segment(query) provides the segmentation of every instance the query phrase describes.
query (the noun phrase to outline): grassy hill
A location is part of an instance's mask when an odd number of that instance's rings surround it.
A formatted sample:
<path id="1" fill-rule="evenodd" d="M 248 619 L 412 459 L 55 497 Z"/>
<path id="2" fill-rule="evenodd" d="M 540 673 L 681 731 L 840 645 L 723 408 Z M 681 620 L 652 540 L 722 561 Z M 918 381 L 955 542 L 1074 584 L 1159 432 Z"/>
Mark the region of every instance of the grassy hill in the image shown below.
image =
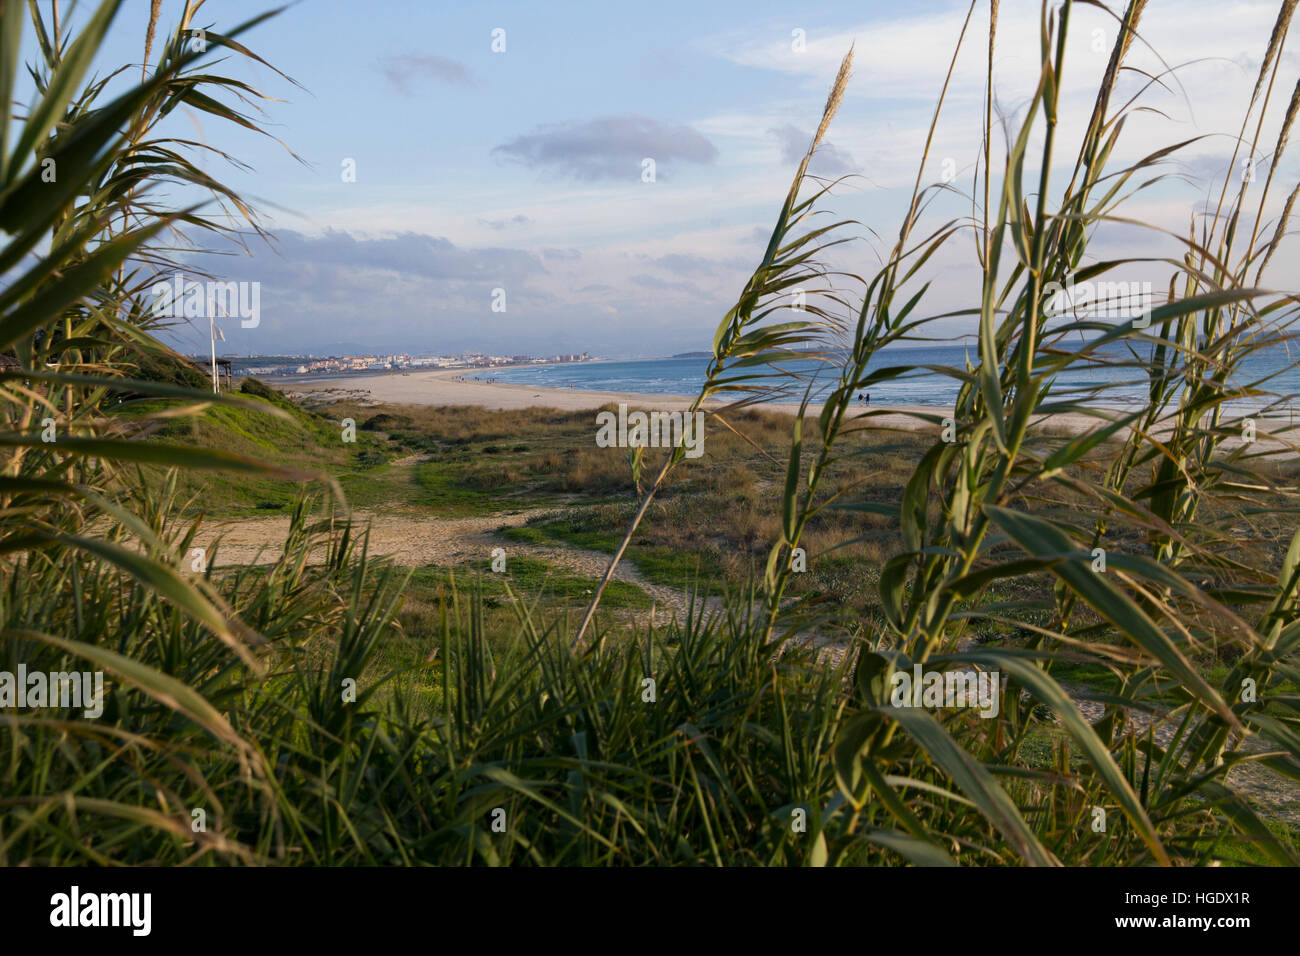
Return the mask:
<path id="1" fill-rule="evenodd" d="M 344 442 L 342 424 L 325 416 L 301 409 L 281 393 L 253 379 L 246 379 L 240 388 L 240 398 L 268 407 L 265 413 L 252 408 L 213 406 L 196 415 L 165 421 L 148 435 L 149 439 L 220 450 L 276 465 L 337 478 L 345 485 L 357 483 L 389 462 L 388 442 L 379 435 L 356 430 L 353 442 Z M 221 516 L 285 512 L 312 483 L 286 481 L 281 478 L 207 472 L 182 475 L 182 489 L 194 498 L 188 510 Z M 154 400 L 129 403 L 113 413 L 120 419 L 144 419 L 164 412 L 178 403 Z"/>

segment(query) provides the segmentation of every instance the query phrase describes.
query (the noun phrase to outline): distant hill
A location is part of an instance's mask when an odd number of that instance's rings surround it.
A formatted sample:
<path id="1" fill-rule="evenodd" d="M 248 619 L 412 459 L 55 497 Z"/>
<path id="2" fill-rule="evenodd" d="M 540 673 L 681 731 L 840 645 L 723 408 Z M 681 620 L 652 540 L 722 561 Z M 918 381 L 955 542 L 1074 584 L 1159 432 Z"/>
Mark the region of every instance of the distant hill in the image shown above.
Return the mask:
<path id="1" fill-rule="evenodd" d="M 671 358 L 676 359 L 699 358 L 711 358 L 714 354 L 710 351 L 692 351 L 672 355 Z"/>

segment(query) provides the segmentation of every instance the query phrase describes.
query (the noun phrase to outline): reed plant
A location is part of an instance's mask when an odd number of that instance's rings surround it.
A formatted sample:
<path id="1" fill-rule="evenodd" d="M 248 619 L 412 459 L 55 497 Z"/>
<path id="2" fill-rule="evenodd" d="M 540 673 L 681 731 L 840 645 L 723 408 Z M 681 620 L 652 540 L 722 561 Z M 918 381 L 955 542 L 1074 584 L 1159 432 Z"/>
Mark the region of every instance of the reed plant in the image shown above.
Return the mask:
<path id="1" fill-rule="evenodd" d="M 1295 514 L 1295 492 L 1268 463 L 1297 449 L 1276 414 L 1294 399 L 1245 376 L 1244 360 L 1259 350 L 1284 351 L 1296 313 L 1296 297 L 1256 287 L 1286 228 L 1294 196 L 1265 230 L 1270 173 L 1251 209 L 1248 177 L 1237 181 L 1237 154 L 1226 165 L 1222 200 L 1165 262 L 1173 273 L 1166 298 L 1123 321 L 1051 313 L 1049 289 L 1144 264 L 1141 256 L 1097 260 L 1087 249 L 1099 228 L 1124 222 L 1124 200 L 1159 179 L 1158 164 L 1188 144 L 1174 144 L 1127 166 L 1111 162 L 1126 122 L 1141 105 L 1141 93 L 1116 108 L 1111 100 L 1131 47 L 1141 38 L 1142 0 L 1114 14 L 1117 37 L 1068 184 L 1053 186 L 1062 77 L 1073 2 L 1042 6 L 1040 78 L 996 173 L 990 166 L 996 4 L 989 11 L 989 78 L 984 159 L 971 199 L 976 216 L 921 227 L 928 194 L 947 185 L 923 186 L 930 140 L 923 151 L 911 203 L 884 264 L 868 281 L 835 385 L 823 400 L 816 448 L 806 448 L 796 423 L 782 503 L 784 533 L 771 549 L 764 586 L 767 633 L 774 638 L 817 625 L 805 603 L 784 600 L 807 522 L 828 509 L 866 510 L 897 520 L 904 547 L 882 564 L 879 591 L 886 627 L 862 636 L 855 700 L 836 744 L 840 791 L 856 816 L 883 804 L 897 832 L 941 846 L 947 841 L 913 812 L 919 799 L 969 800 L 1025 863 L 1058 862 L 1064 843 L 1086 843 L 1086 808 L 1120 810 L 1135 854 L 1158 863 L 1186 860 L 1191 844 L 1169 824 L 1218 814 L 1278 863 L 1297 860 L 1225 780 L 1233 768 L 1255 762 L 1292 781 L 1300 768 L 1293 681 L 1300 628 L 1296 615 L 1299 533 L 1278 568 L 1250 560 L 1276 543 L 1242 540 L 1242 518 L 1267 512 Z M 897 505 L 876 502 L 859 487 L 823 494 L 820 483 L 846 435 L 878 426 L 878 410 L 853 414 L 855 394 L 924 371 L 950 375 L 960 386 L 952 413 L 915 416 L 934 436 Z M 1008 678 L 1006 710 L 994 721 L 895 706 L 883 689 L 914 666 L 991 671 Z M 983 282 L 978 308 L 926 315 L 921 269 L 943 246 L 971 235 Z M 926 340 L 930 323 L 965 315 L 978 325 L 978 363 L 961 368 L 870 367 L 884 347 Z M 1063 767 L 1026 774 L 1020 752 L 1043 706 L 1067 729 L 1083 766 L 1061 778 Z M 1283 2 L 1243 122 L 1240 152 L 1255 156 L 1294 4 Z M 1115 410 L 1102 384 L 1064 388 L 1065 372 L 1103 368 L 1147 384 L 1147 401 L 1137 409 Z M 1051 676 L 1054 662 L 1096 665 L 1115 677 L 1110 692 L 1071 689 Z M 1054 580 L 1051 598 L 1010 607 L 995 598 L 999 582 L 1036 577 Z M 1029 639 L 977 647 L 970 637 L 973 622 L 992 622 Z M 1070 412 L 1095 423 L 1075 435 L 1051 437 L 1032 426 Z M 1209 655 L 1234 661 L 1216 686 L 1192 660 Z M 1277 169 L 1297 110 L 1292 97 L 1269 163 Z M 1106 706 L 1101 720 L 1085 720 L 1078 703 L 1089 696 Z M 1086 780 L 1090 797 L 1081 803 L 1069 793 Z M 949 81 L 945 80 L 929 135 L 932 140 Z M 958 46 L 964 43 L 978 4 L 971 4 Z M 1166 741 L 1154 733 L 1161 722 L 1174 730 Z M 1016 799 L 1028 784 L 1036 799 Z"/>

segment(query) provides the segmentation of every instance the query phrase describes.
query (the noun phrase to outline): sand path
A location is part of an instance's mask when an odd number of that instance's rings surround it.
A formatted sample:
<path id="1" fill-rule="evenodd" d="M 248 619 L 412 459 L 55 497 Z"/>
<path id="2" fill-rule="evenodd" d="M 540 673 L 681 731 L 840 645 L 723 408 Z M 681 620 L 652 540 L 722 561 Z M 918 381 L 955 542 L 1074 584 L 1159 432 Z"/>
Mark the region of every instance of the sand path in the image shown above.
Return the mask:
<path id="1" fill-rule="evenodd" d="M 431 564 L 446 566 L 470 562 L 488 563 L 495 547 L 505 549 L 507 572 L 511 555 L 533 557 L 575 575 L 600 580 L 608 566 L 609 556 L 601 552 L 565 546 L 543 546 L 500 538 L 500 530 L 525 524 L 529 519 L 565 514 L 565 509 L 542 508 L 498 513 L 483 517 L 439 518 L 406 515 L 396 516 L 363 511 L 354 512 L 353 518 L 361 529 L 369 528 L 368 553 L 403 567 L 419 567 Z M 210 522 L 196 536 L 195 546 L 207 548 L 214 567 L 272 563 L 279 558 L 291 523 L 288 517 L 275 516 Z M 652 598 L 655 623 L 664 625 L 675 615 L 685 621 L 690 605 L 689 594 L 648 581 L 631 562 L 623 560 L 616 569 L 613 579 L 636 585 Z M 324 562 L 326 550 L 323 544 L 314 549 L 312 560 Z M 720 601 L 714 597 L 705 604 L 706 610 L 720 606 Z"/>

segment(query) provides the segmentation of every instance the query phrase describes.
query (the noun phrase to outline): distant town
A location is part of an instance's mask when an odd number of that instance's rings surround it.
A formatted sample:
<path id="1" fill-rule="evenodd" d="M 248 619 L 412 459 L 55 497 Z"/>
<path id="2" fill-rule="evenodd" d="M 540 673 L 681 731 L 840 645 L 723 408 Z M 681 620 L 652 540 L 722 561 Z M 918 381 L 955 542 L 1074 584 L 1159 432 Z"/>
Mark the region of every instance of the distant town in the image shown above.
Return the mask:
<path id="1" fill-rule="evenodd" d="M 238 374 L 276 377 L 319 374 L 323 375 L 356 372 L 378 372 L 419 369 L 491 368 L 505 366 L 557 364 L 592 361 L 594 357 L 586 352 L 578 354 L 558 354 L 547 357 L 520 355 L 507 356 L 470 353 L 453 356 L 413 356 L 408 354 L 319 356 L 311 354 L 253 356 L 221 355 L 217 358 L 223 366 L 227 365 Z M 199 355 L 190 358 L 201 367 L 209 365 L 212 357 Z"/>

